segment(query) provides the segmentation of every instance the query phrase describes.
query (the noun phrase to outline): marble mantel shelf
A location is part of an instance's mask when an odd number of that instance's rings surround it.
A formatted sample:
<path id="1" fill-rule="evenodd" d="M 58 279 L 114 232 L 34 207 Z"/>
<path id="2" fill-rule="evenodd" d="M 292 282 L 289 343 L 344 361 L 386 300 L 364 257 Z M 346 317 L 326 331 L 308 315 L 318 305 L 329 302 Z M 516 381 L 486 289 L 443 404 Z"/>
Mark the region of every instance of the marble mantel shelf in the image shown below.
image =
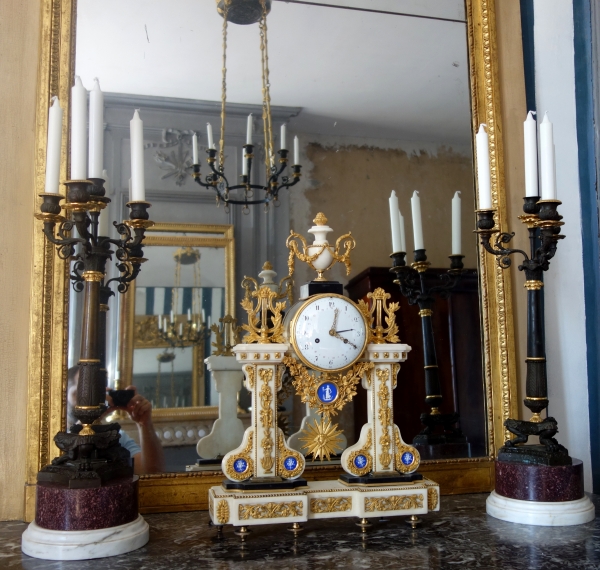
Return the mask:
<path id="1" fill-rule="evenodd" d="M 528 568 L 551 569 L 600 568 L 600 518 L 588 524 L 571 527 L 553 528 L 511 524 L 493 518 L 485 514 L 485 493 L 473 495 L 442 496 L 441 511 L 426 516 L 422 527 L 414 531 L 405 524 L 402 517 L 376 523 L 363 541 L 354 519 L 309 521 L 297 540 L 282 526 L 268 525 L 253 528 L 246 544 L 242 544 L 231 528 L 225 529 L 223 541 L 216 541 L 216 529 L 208 527 L 208 512 L 193 512 L 147 515 L 146 519 L 150 526 L 150 542 L 144 547 L 129 554 L 106 559 L 72 562 L 52 562 L 29 558 L 20 552 L 20 538 L 27 524 L 18 522 L 0 522 L 0 568 L 35 570 L 161 570 L 211 568 L 222 570 L 239 568 L 242 561 L 244 568 L 292 568 L 322 570 L 333 568 L 400 568 L 419 569 L 468 568 L 524 570 Z M 600 496 L 591 496 L 598 512 Z"/>

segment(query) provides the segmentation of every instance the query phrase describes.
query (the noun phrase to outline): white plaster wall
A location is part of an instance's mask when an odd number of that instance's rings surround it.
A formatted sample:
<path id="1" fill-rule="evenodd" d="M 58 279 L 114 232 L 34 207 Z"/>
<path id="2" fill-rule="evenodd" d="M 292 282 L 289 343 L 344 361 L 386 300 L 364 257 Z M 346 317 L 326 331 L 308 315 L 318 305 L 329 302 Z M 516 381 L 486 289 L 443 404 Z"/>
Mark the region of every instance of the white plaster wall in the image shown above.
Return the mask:
<path id="1" fill-rule="evenodd" d="M 566 237 L 559 245 L 557 253 L 545 278 L 546 338 L 550 406 L 549 414 L 557 419 L 559 426 L 559 441 L 568 448 L 571 456 L 584 460 L 585 490 L 591 491 L 591 476 L 589 420 L 582 254 L 581 217 L 580 203 L 574 74 L 573 11 L 571 0 L 534 0 L 535 22 L 534 36 L 535 44 L 536 88 L 537 108 L 541 118 L 546 110 L 554 126 L 558 197 L 563 203 L 560 208 L 565 224 L 563 231 Z"/>

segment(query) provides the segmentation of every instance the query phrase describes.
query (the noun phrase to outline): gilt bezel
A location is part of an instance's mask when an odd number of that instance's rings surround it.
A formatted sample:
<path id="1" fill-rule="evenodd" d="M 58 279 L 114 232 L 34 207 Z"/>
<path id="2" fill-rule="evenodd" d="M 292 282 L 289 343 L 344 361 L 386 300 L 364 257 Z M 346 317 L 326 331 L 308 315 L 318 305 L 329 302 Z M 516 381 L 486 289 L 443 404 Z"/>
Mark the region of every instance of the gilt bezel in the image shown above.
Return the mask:
<path id="1" fill-rule="evenodd" d="M 350 368 L 363 357 L 368 341 L 368 324 L 364 315 L 356 303 L 347 297 L 334 293 L 321 293 L 306 299 L 298 309 L 292 319 L 289 326 L 289 340 L 296 355 L 302 363 L 310 369 L 322 372 L 329 372 L 338 373 Z M 357 357 L 343 366 L 338 368 L 324 368 L 313 364 L 306 359 L 299 348 L 296 339 L 296 333 L 295 329 L 299 317 L 306 308 L 319 299 L 332 298 L 332 297 L 341 299 L 346 302 L 354 306 L 362 320 L 364 331 L 364 339 L 362 347 Z"/>

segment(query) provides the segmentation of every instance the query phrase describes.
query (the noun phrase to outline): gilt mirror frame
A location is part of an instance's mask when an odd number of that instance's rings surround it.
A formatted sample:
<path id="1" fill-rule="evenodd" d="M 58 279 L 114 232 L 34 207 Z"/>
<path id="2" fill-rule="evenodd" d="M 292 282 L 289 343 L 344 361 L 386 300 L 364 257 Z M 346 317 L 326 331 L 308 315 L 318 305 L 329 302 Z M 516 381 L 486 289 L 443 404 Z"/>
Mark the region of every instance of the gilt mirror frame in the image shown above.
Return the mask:
<path id="1" fill-rule="evenodd" d="M 34 518 L 36 474 L 58 453 L 53 441 L 54 434 L 65 428 L 69 298 L 68 267 L 56 254 L 54 246 L 46 240 L 39 225 L 35 224 L 34 229 L 28 377 L 26 515 L 28 521 Z M 494 484 L 493 460 L 506 435 L 502 422 L 518 413 L 516 368 L 510 273 L 500 270 L 493 259 L 480 246 L 479 257 L 488 453 L 487 457 L 430 461 L 423 462 L 420 471 L 440 484 L 443 494 L 490 491 Z M 498 208 L 497 221 L 500 231 L 507 231 L 507 210 L 501 116 L 495 0 L 465 0 L 466 7 L 472 118 L 472 140 L 480 123 L 486 123 L 489 136 L 493 207 Z M 70 89 L 74 76 L 76 21 L 76 0 L 42 0 L 40 53 L 36 117 L 35 196 L 36 211 L 39 203 L 37 196 L 44 188 L 48 108 L 51 96 L 58 95 L 65 108 L 70 110 Z M 220 484 L 223 476 L 219 471 L 146 475 L 141 477 L 139 504 L 142 513 L 207 509 L 207 491 L 210 486 Z M 306 479 L 337 479 L 340 469 L 334 466 L 307 467 Z M 67 179 L 69 134 L 69 123 L 63 123 L 61 180 Z"/>
<path id="2" fill-rule="evenodd" d="M 148 229 L 144 241 L 145 254 L 148 255 L 147 247 L 157 246 L 198 247 L 216 247 L 224 249 L 225 263 L 224 271 L 225 291 L 224 314 L 235 315 L 235 261 L 234 230 L 232 225 L 218 225 L 158 222 L 152 227 Z M 136 282 L 134 281 L 122 298 L 119 320 L 120 336 L 119 367 L 120 374 L 119 387 L 123 388 L 133 383 L 133 351 L 136 347 L 135 338 L 135 310 Z M 152 411 L 154 420 L 197 419 L 216 419 L 218 415 L 218 406 L 195 405 L 181 408 L 158 408 Z M 209 356 L 195 346 L 193 360 L 193 376 L 196 382 L 203 378 L 204 358 Z M 199 399 L 204 395 L 203 386 L 196 389 L 198 393 L 195 399 Z M 167 342 L 151 345 L 155 347 L 167 348 Z"/>

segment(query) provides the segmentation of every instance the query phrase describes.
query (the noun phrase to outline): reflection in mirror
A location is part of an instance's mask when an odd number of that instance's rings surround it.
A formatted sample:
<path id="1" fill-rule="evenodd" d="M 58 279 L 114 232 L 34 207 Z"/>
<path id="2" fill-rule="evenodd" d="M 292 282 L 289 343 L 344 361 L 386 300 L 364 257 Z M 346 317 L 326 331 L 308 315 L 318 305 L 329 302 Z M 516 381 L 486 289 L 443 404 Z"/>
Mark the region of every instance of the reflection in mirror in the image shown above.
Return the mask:
<path id="1" fill-rule="evenodd" d="M 394 397 L 395 422 L 408 442 L 424 431 L 420 415 L 432 412 L 426 396 L 437 396 L 427 389 L 420 308 L 403 295 L 389 270 L 392 248 L 388 200 L 393 189 L 405 222 L 406 265 L 411 266 L 416 245 L 410 199 L 416 189 L 420 194 L 424 247 L 430 266 L 424 274 L 426 288 L 436 287 L 450 266 L 452 246 L 452 198 L 461 191 L 459 211 L 462 226 L 457 235 L 466 272 L 448 297 L 433 294 L 432 323 L 442 399 L 437 407 L 441 414 L 460 414 L 460 421 L 445 431 L 461 429 L 469 445 L 461 450 L 462 457 L 487 455 L 485 387 L 483 382 L 477 245 L 472 233 L 474 203 L 469 80 L 465 12 L 463 0 L 357 0 L 349 10 L 335 2 L 274 2 L 268 19 L 271 98 L 275 139 L 286 122 L 289 143 L 298 135 L 302 180 L 290 190 L 280 192 L 279 208 L 216 208 L 214 192 L 196 185 L 191 175 L 193 134 L 197 132 L 201 172 L 206 175 L 207 123 L 211 122 L 218 148 L 220 133 L 222 20 L 213 3 L 184 0 L 166 10 L 159 0 L 104 1 L 78 0 L 76 72 L 89 90 L 96 76 L 105 92 L 105 158 L 114 217 L 122 216 L 128 199 L 129 119 L 137 107 L 144 122 L 146 195 L 153 205 L 152 220 L 204 224 L 231 224 L 235 233 L 235 275 L 239 276 L 223 309 L 211 305 L 211 315 L 233 314 L 243 324 L 247 317 L 239 304 L 243 291 L 238 285 L 244 275 L 256 277 L 267 259 L 282 278 L 287 274 L 286 238 L 291 228 L 304 236 L 317 212 L 324 211 L 336 236 L 351 230 L 356 242 L 349 281 L 342 269 L 333 268 L 328 278 L 343 282 L 351 299 L 360 300 L 377 287 L 383 287 L 399 305 L 400 340 L 414 348 L 402 367 Z M 174 245 L 159 245 L 146 239 L 149 261 L 143 265 L 130 309 L 139 339 L 118 326 L 117 311 L 110 312 L 109 380 L 132 381 L 153 404 L 158 434 L 166 447 L 193 449 L 200 435 L 209 433 L 216 414 L 216 393 L 201 359 L 211 354 L 209 341 L 172 348 L 158 334 L 158 316 L 170 325 L 169 291 L 175 287 Z M 253 112 L 256 161 L 264 161 L 258 26 L 228 25 L 225 173 L 230 181 L 240 180 L 248 114 Z M 223 287 L 213 269 L 201 267 L 210 257 L 201 246 L 200 287 L 182 270 L 173 334 L 186 327 L 189 295 L 205 307 L 207 290 Z M 366 417 L 365 391 L 359 388 L 357 396 L 338 416 L 349 446 L 354 444 Z M 307 410 L 298 397 L 288 397 L 284 404 L 289 434 L 298 431 Z M 196 417 L 161 432 L 161 416 L 191 404 Z M 300 285 L 314 278 L 307 266 L 299 263 L 294 276 L 296 299 Z M 197 454 L 190 453 L 167 464 L 170 471 L 196 462 Z M 118 361 L 128 343 L 132 347 L 129 377 Z M 155 271 L 151 254 L 163 247 L 168 264 Z M 98 50 L 95 29 L 103 29 L 112 41 Z M 142 329 L 156 336 L 157 345 L 143 345 Z M 265 183 L 264 167 L 253 169 L 254 182 Z M 169 351 L 176 359 L 161 363 L 156 357 Z M 201 64 L 190 74 L 194 53 Z"/>

